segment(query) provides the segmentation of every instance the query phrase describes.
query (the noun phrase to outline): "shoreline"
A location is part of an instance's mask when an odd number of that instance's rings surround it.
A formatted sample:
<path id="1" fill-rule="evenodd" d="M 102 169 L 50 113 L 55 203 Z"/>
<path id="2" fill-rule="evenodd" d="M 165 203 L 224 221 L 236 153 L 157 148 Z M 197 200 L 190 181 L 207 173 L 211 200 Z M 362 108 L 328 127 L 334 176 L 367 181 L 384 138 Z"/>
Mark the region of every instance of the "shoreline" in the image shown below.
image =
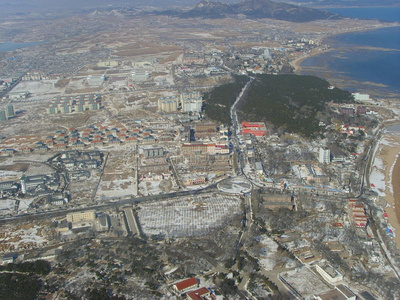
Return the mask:
<path id="1" fill-rule="evenodd" d="M 294 68 L 293 72 L 297 74 L 302 70 L 301 63 L 306 60 L 310 58 L 321 54 L 330 52 L 340 48 L 341 47 L 335 47 L 327 45 L 324 45 L 325 40 L 339 35 L 345 34 L 349 34 L 359 32 L 364 32 L 386 28 L 400 27 L 400 22 L 392 22 L 390 26 L 383 26 L 375 28 L 361 28 L 335 33 L 327 34 L 319 38 L 317 43 L 321 46 L 318 47 L 328 46 L 330 48 L 324 49 L 318 48 L 314 48 L 311 52 L 294 59 L 288 63 Z"/>
<path id="2" fill-rule="evenodd" d="M 392 182 L 393 190 L 395 217 L 392 217 L 392 220 L 397 222 L 398 226 L 400 223 L 400 160 L 399 158 L 400 150 L 399 148 L 399 153 L 397 154 L 396 161 L 393 168 L 392 177 Z M 400 226 L 399 226 L 395 229 L 398 229 L 396 234 L 396 238 L 395 241 L 397 245 L 397 246 L 400 250 L 400 241 L 398 244 L 397 240 L 399 239 L 400 231 Z"/>
<path id="3" fill-rule="evenodd" d="M 386 132 L 380 142 L 380 145 L 374 157 L 374 164 L 376 159 L 383 161 L 383 169 L 378 169 L 384 176 L 385 189 L 380 191 L 386 194 L 378 197 L 385 200 L 378 200 L 377 204 L 387 215 L 387 217 L 381 216 L 386 219 L 389 226 L 394 232 L 395 236 L 393 240 L 399 250 L 400 250 L 400 133 Z M 371 183 L 375 180 L 371 180 L 372 171 L 369 175 Z"/>

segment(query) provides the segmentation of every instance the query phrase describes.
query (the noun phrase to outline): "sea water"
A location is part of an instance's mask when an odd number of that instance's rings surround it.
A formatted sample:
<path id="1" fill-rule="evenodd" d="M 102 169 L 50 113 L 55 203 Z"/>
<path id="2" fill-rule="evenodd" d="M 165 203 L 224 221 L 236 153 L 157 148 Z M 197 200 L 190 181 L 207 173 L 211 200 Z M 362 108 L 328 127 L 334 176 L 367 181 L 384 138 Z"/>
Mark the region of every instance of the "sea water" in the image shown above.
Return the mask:
<path id="1" fill-rule="evenodd" d="M 368 85 L 389 93 L 393 93 L 400 94 L 400 27 L 390 27 L 373 30 L 335 35 L 324 40 L 324 43 L 330 45 L 334 50 L 310 58 L 303 61 L 301 65 L 303 69 L 302 73 L 315 75 L 323 77 L 340 79 L 365 83 L 363 84 L 355 84 L 349 88 L 354 91 L 361 91 Z M 344 8 L 326 9 L 332 12 L 341 14 L 345 16 L 368 19 L 380 19 L 384 21 L 400 21 L 400 7 L 392 7 L 390 8 Z"/>

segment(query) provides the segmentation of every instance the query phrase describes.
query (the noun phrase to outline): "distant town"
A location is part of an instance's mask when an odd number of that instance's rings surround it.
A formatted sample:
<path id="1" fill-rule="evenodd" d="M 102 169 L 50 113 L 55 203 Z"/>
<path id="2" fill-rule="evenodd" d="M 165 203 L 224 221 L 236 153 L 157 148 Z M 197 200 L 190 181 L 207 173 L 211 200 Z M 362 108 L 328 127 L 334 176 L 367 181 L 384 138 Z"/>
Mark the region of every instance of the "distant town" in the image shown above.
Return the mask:
<path id="1" fill-rule="evenodd" d="M 370 91 L 353 93 L 343 90 L 341 83 L 298 74 L 302 59 L 331 49 L 322 41 L 326 35 L 391 26 L 375 20 L 329 19 L 298 23 L 283 20 L 238 18 L 181 18 L 159 14 L 132 15 L 116 10 L 96 10 L 72 16 L 38 19 L 11 14 L 1 24 L 0 39 L 6 41 L 8 33 L 16 31 L 16 40 L 44 42 L 0 53 L 0 254 L 0 285 L 11 287 L 0 292 L 1 299 L 337 299 L 395 299 L 399 298 L 400 258 L 398 235 L 385 196 L 389 173 L 379 155 L 398 141 L 386 128 L 399 122 L 399 103 Z M 291 86 L 287 96 L 279 92 L 279 87 Z"/>

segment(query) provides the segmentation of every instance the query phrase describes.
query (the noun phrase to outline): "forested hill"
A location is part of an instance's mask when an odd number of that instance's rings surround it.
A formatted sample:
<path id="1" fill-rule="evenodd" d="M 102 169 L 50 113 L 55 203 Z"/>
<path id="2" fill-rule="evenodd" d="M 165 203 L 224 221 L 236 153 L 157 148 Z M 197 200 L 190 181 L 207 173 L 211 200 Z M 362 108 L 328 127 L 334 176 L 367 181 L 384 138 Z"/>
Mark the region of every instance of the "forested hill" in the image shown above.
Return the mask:
<path id="1" fill-rule="evenodd" d="M 205 103 L 204 111 L 207 117 L 224 124 L 230 124 L 230 109 L 233 104 L 243 88 L 249 80 L 248 76 L 243 76 L 235 75 L 234 78 L 234 82 L 225 84 L 217 87 L 212 90 L 204 95 Z"/>
<path id="2" fill-rule="evenodd" d="M 286 131 L 300 134 L 309 137 L 319 132 L 320 128 L 317 113 L 323 114 L 326 110 L 327 104 L 332 101 L 338 103 L 353 102 L 352 94 L 337 88 L 330 88 L 330 84 L 323 79 L 313 76 L 289 75 L 258 75 L 250 88 L 245 101 L 240 108 L 240 113 L 243 119 L 247 121 L 263 121 L 276 127 L 283 127 Z"/>

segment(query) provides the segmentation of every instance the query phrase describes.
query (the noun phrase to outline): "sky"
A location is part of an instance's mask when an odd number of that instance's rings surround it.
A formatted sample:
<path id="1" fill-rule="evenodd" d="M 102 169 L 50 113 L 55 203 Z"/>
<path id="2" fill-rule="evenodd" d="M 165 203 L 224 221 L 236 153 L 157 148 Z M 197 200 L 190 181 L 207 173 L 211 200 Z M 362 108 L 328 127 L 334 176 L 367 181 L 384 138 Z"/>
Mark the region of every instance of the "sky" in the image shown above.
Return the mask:
<path id="1" fill-rule="evenodd" d="M 176 5 L 183 6 L 190 6 L 196 4 L 199 0 L 0 0 L 0 5 L 6 8 L 17 8 L 24 9 L 30 8 L 34 9 L 41 8 L 53 8 L 62 7 L 79 9 L 82 8 L 90 8 L 98 6 L 116 5 L 133 6 L 157 6 L 164 7 Z"/>

